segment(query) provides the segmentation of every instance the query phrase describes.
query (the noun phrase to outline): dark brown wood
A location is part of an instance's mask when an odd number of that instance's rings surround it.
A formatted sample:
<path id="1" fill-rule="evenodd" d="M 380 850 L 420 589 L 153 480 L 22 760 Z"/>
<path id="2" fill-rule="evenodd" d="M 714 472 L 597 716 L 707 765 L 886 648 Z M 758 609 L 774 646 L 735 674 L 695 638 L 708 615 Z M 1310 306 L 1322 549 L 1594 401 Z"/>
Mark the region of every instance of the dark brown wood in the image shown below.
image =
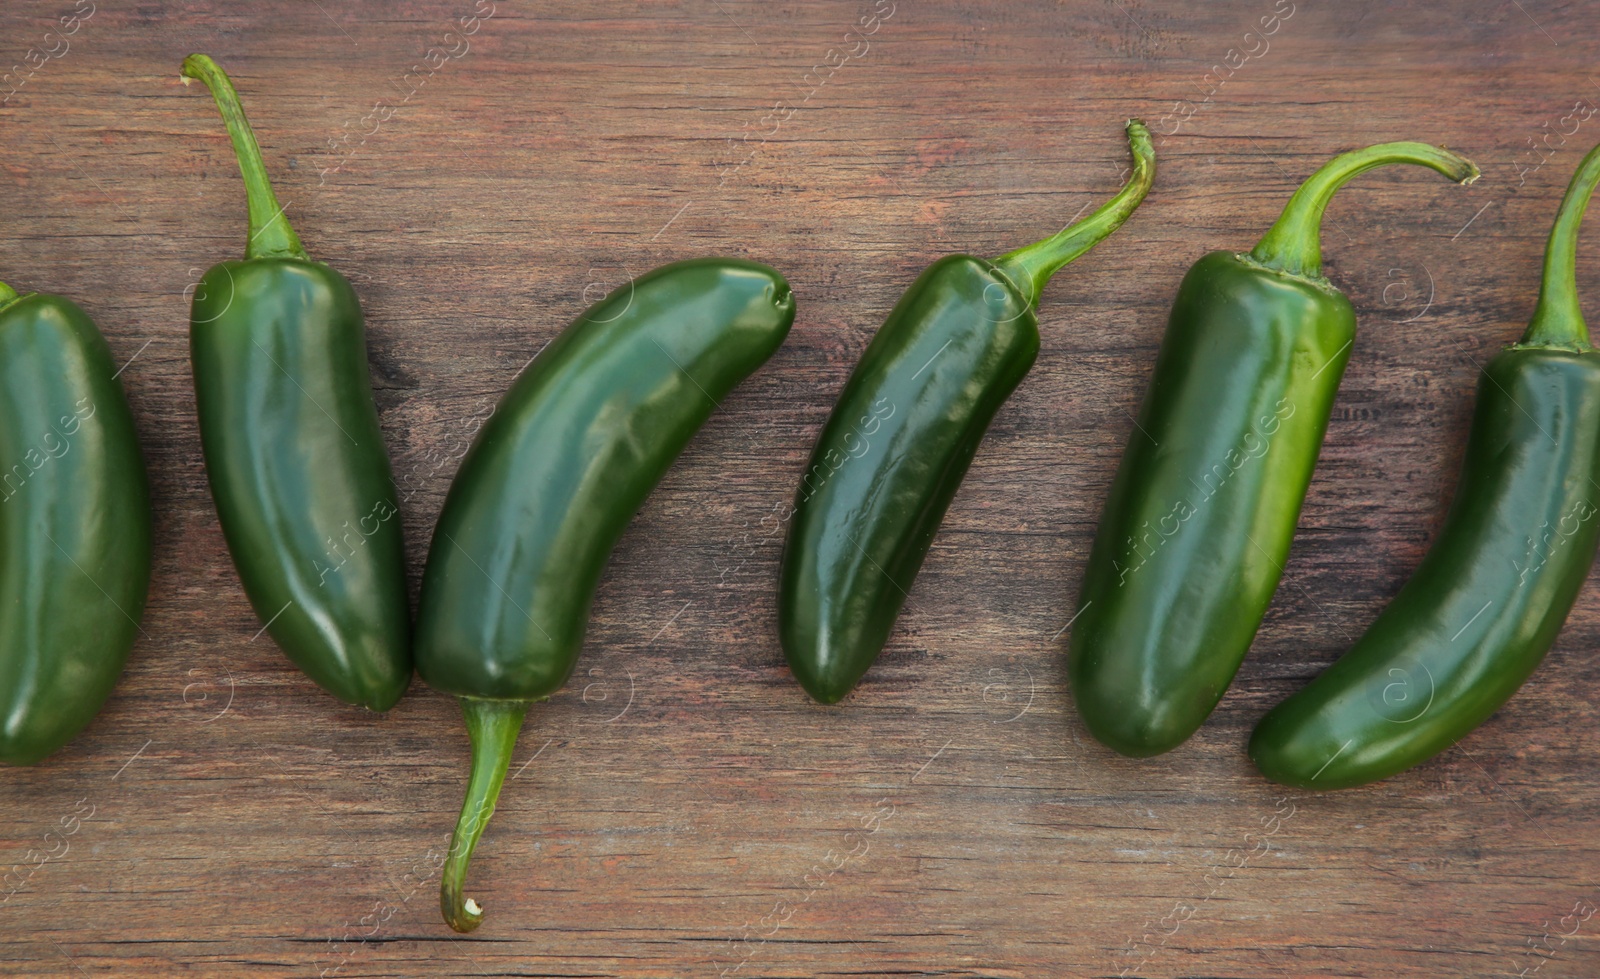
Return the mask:
<path id="1" fill-rule="evenodd" d="M 1588 586 L 1548 662 L 1506 709 L 1441 759 L 1383 784 L 1329 796 L 1284 791 L 1259 778 L 1242 752 L 1251 724 L 1358 636 L 1424 553 L 1454 484 L 1478 363 L 1519 333 L 1531 309 L 1543 236 L 1571 168 L 1597 138 L 1600 52 L 1592 4 L 1118 0 L 972 4 L 883 0 L 875 34 L 844 40 L 876 2 L 493 3 L 464 41 L 475 0 L 313 0 L 305 3 L 101 1 L 63 45 L 55 35 L 76 0 L 8 0 L 0 11 L 5 64 L 45 61 L 3 109 L 0 279 L 79 300 L 107 333 L 146 441 L 159 530 L 151 605 L 125 677 L 93 727 L 45 765 L 0 772 L 0 866 L 21 862 L 65 816 L 93 813 L 0 909 L 0 974 L 22 976 L 1382 976 L 1600 975 L 1599 775 L 1600 594 Z M 212 53 L 237 79 L 287 211 L 311 252 L 349 275 L 366 305 L 373 376 L 402 491 L 413 578 L 469 429 L 538 348 L 602 291 L 664 261 L 711 253 L 746 255 L 780 267 L 800 298 L 792 339 L 698 435 L 625 536 L 606 574 L 578 675 L 525 726 L 514 771 L 472 871 L 487 923 L 470 938 L 454 938 L 437 914 L 437 863 L 464 790 L 467 744 L 454 702 L 421 685 L 382 718 L 341 706 L 300 675 L 262 635 L 230 565 L 204 483 L 187 362 L 185 289 L 207 265 L 242 251 L 245 206 L 236 168 L 211 100 L 177 78 L 188 51 Z M 1234 687 L 1199 737 L 1170 755 L 1135 763 L 1094 744 L 1073 715 L 1060 660 L 1083 560 L 1181 274 L 1205 250 L 1250 247 L 1300 180 L 1334 152 L 1395 137 L 1443 142 L 1479 160 L 1485 178 L 1464 190 L 1418 170 L 1374 172 L 1339 195 L 1325 237 L 1330 276 L 1351 294 L 1363 322 L 1279 597 Z M 882 659 L 855 695 L 832 710 L 807 703 L 774 640 L 775 508 L 788 500 L 830 402 L 877 324 L 918 269 L 950 250 L 995 255 L 1048 233 L 1117 187 L 1130 114 L 1162 131 L 1157 188 L 1124 230 L 1057 278 L 1041 306 L 1044 352 L 981 448 Z M 1600 316 L 1600 263 L 1587 247 L 1581 281 Z"/>

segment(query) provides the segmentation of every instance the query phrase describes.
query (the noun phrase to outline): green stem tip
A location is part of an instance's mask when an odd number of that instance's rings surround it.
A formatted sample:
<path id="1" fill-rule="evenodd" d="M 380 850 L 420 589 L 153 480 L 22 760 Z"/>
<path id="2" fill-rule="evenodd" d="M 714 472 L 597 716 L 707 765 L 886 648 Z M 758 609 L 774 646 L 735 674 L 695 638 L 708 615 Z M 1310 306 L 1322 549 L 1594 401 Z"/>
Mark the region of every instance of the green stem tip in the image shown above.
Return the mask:
<path id="1" fill-rule="evenodd" d="M 451 847 L 443 869 L 439 904 L 445 921 L 457 932 L 466 933 L 476 929 L 482 920 L 483 910 L 475 901 L 463 897 L 463 886 L 472 855 L 494 811 L 530 701 L 486 700 L 461 696 L 461 704 L 471 743 L 472 757 L 471 773 L 462 809 L 453 834 Z"/>
<path id="2" fill-rule="evenodd" d="M 1580 225 L 1593 192 L 1600 181 L 1600 145 L 1596 145 L 1582 160 L 1572 178 L 1561 202 L 1547 242 L 1539 298 L 1529 326 L 1521 341 L 1523 345 L 1552 346 L 1583 350 L 1592 349 L 1579 301 L 1576 280 L 1576 252 Z"/>
<path id="3" fill-rule="evenodd" d="M 1155 179 L 1156 163 L 1150 132 L 1140 120 L 1129 120 L 1125 127 L 1133 162 L 1131 175 L 1121 191 L 1086 218 L 1041 241 L 1024 247 L 993 260 L 992 264 L 1002 271 L 1035 308 L 1046 284 L 1055 273 L 1088 251 L 1119 228 L 1141 204 Z"/>
<path id="4" fill-rule="evenodd" d="M 19 294 L 6 283 L 0 282 L 0 307 L 8 306 L 19 298 Z"/>
<path id="5" fill-rule="evenodd" d="M 1315 279 L 1321 276 L 1320 230 L 1324 211 L 1334 194 L 1351 178 L 1377 167 L 1402 163 L 1428 167 L 1461 184 L 1470 184 L 1480 176 L 1480 171 L 1471 161 L 1443 148 L 1422 143 L 1404 141 L 1378 144 L 1336 156 L 1305 181 L 1291 198 L 1278 219 L 1252 251 L 1251 257 L 1261 265 L 1290 274 Z"/>
<path id="6" fill-rule="evenodd" d="M 182 73 L 186 85 L 189 78 L 202 81 L 210 91 L 217 105 L 231 139 L 246 188 L 250 237 L 247 243 L 246 258 L 281 257 L 308 259 L 307 254 L 279 205 L 266 172 L 260 149 L 244 112 L 237 93 L 228 76 L 208 55 L 190 54 L 183 62 Z"/>

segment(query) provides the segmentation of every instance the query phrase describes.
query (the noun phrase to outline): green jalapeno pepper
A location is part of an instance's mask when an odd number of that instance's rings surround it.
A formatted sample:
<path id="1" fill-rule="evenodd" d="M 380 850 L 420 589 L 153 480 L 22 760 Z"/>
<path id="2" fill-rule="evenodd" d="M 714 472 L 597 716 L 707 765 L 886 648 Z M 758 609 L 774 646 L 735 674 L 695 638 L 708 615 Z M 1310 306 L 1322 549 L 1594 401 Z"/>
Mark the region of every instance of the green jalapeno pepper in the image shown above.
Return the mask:
<path id="1" fill-rule="evenodd" d="M 1145 198 L 1156 173 L 1149 131 L 1135 120 L 1126 127 L 1134 164 L 1127 186 L 1090 216 L 1049 238 L 993 260 L 954 254 L 934 263 L 907 289 L 861 357 L 820 434 L 796 496 L 782 566 L 778 606 L 780 640 L 795 678 L 814 699 L 836 703 L 856 685 L 883 648 L 936 532 L 992 419 L 1033 365 L 1040 343 L 1036 312 L 1040 294 L 1052 275 L 1119 228 Z"/>
<path id="2" fill-rule="evenodd" d="M 310 259 L 273 195 L 261 154 L 229 78 L 210 58 L 196 53 L 184 60 L 183 75 L 203 81 L 215 98 L 236 152 L 247 195 L 250 234 L 244 261 L 227 261 L 210 268 L 196 288 L 191 313 L 191 357 L 206 469 L 221 526 L 247 597 L 276 643 L 316 683 L 346 702 L 381 711 L 397 702 L 410 680 L 411 662 L 403 546 L 396 494 L 370 385 L 361 305 L 349 282 L 328 266 Z"/>
<path id="3" fill-rule="evenodd" d="M 1528 331 L 1484 366 L 1455 498 L 1437 538 L 1410 579 L 1352 648 L 1322 674 L 1267 714 L 1251 736 L 1250 755 L 1265 776 L 1297 787 L 1334 789 L 1364 784 L 1404 771 L 1451 747 L 1499 709 L 1533 673 L 1556 638 L 1593 563 L 1600 531 L 1600 354 L 1591 344 L 1577 297 L 1575 257 L 1579 224 L 1600 175 L 1599 146 L 1585 158 L 1567 189 L 1548 241 L 1539 298 Z"/>
<path id="4" fill-rule="evenodd" d="M 1456 155 L 1423 143 L 1379 144 L 1335 157 L 1304 183 L 1251 254 L 1209 253 L 1190 269 L 1180 286 L 1141 412 L 1115 476 L 1085 572 L 1068 653 L 1068 673 L 1078 711 L 1095 738 L 1135 758 L 1162 753 L 1182 743 L 1202 724 L 1231 682 L 1256 632 L 1280 577 L 1357 326 L 1352 305 L 1321 274 L 1320 225 L 1325 206 L 1346 180 L 1375 167 L 1399 163 L 1423 165 L 1465 184 L 1478 177 L 1476 166 Z"/>
<path id="5" fill-rule="evenodd" d="M 57 750 L 90 723 L 114 687 L 139 629 L 151 575 L 151 518 L 146 473 L 134 426 L 107 344 L 87 314 L 67 298 L 40 294 L 21 295 L 0 283 L 0 762 L 32 765 Z"/>
<path id="6" fill-rule="evenodd" d="M 435 528 L 422 586 L 417 625 L 418 672 L 430 686 L 459 696 L 472 745 L 472 771 L 441 884 L 441 911 L 452 928 L 466 933 L 478 926 L 483 910 L 461 894 L 469 861 L 495 806 L 527 708 L 560 689 L 576 665 L 595 591 L 612 548 L 646 497 L 723 397 L 772 355 L 785 338 L 794 317 L 794 301 L 784 279 L 765 265 L 730 259 L 705 259 L 670 264 L 634 280 L 591 307 L 536 357 L 507 392 L 463 459 Z"/>

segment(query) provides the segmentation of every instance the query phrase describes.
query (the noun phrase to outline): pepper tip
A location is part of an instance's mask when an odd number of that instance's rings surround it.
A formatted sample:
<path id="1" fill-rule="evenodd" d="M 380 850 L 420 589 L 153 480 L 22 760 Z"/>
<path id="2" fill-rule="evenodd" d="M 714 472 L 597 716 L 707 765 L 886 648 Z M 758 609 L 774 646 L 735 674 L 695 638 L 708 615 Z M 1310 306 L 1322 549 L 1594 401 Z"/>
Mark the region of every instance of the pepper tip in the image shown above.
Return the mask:
<path id="1" fill-rule="evenodd" d="M 182 64 L 180 75 L 186 85 L 191 80 L 203 80 L 204 71 L 208 64 L 214 66 L 214 62 L 206 55 L 199 53 L 192 53 L 186 56 Z"/>
<path id="2" fill-rule="evenodd" d="M 1437 149 L 1451 158 L 1449 162 L 1455 165 L 1458 169 L 1459 175 L 1448 170 L 1442 171 L 1459 185 L 1466 186 L 1475 183 L 1482 175 L 1481 170 L 1474 161 L 1452 150 L 1443 144 L 1438 144 Z"/>
<path id="3" fill-rule="evenodd" d="M 447 880 L 442 883 L 440 895 L 442 916 L 451 929 L 462 934 L 468 933 L 478 928 L 483 918 L 483 907 L 471 898 L 462 898 L 459 880 Z"/>
<path id="4" fill-rule="evenodd" d="M 446 915 L 446 921 L 452 929 L 458 933 L 467 934 L 477 929 L 481 923 L 483 915 L 483 909 L 475 900 L 468 898 L 459 906 Z"/>

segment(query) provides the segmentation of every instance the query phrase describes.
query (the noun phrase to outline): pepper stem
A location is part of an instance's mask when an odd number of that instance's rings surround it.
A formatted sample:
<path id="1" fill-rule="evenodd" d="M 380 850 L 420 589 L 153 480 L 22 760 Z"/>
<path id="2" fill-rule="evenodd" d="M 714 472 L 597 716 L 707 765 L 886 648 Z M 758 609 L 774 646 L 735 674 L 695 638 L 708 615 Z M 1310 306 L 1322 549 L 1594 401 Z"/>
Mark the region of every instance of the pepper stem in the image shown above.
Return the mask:
<path id="1" fill-rule="evenodd" d="M 1596 145 L 1581 161 L 1569 184 L 1561 203 L 1547 243 L 1539 298 L 1530 324 L 1521 341 L 1525 345 L 1554 346 L 1587 350 L 1592 348 L 1579 301 L 1576 280 L 1576 250 L 1580 225 L 1591 196 L 1600 180 L 1600 145 Z"/>
<path id="2" fill-rule="evenodd" d="M 279 205 L 268 178 L 260 150 L 244 112 L 237 93 L 228 76 L 209 56 L 196 53 L 188 56 L 183 62 L 182 73 L 185 79 L 198 79 L 208 87 L 216 103 L 232 141 L 246 189 L 250 238 L 247 243 L 246 258 L 281 257 L 308 259 L 306 252 Z"/>
<path id="3" fill-rule="evenodd" d="M 1155 177 L 1156 162 L 1150 133 L 1142 122 L 1136 119 L 1127 121 L 1126 131 L 1133 160 L 1132 174 L 1122 190 L 1088 217 L 1039 242 L 1024 247 L 993 260 L 992 264 L 1005 274 L 1028 300 L 1030 307 L 1036 307 L 1044 287 L 1055 273 L 1088 251 L 1119 228 L 1135 211 L 1148 193 Z"/>
<path id="4" fill-rule="evenodd" d="M 465 933 L 476 929 L 481 922 L 483 910 L 474 900 L 464 898 L 462 892 L 471 856 L 492 815 L 510 764 L 529 701 L 491 700 L 460 697 L 472 749 L 472 767 L 464 803 L 453 834 L 452 843 L 442 874 L 440 905 L 444 919 L 457 932 Z"/>
<path id="5" fill-rule="evenodd" d="M 6 306 L 19 299 L 19 294 L 6 283 L 0 282 L 0 307 Z"/>
<path id="6" fill-rule="evenodd" d="M 1480 176 L 1480 170 L 1469 160 L 1442 148 L 1423 143 L 1406 141 L 1378 144 L 1336 156 L 1305 181 L 1291 198 L 1278 219 L 1252 251 L 1251 257 L 1261 265 L 1290 274 L 1315 279 L 1321 276 L 1320 230 L 1324 211 L 1334 194 L 1350 179 L 1373 168 L 1400 163 L 1413 164 L 1428 167 L 1461 184 L 1470 184 Z"/>

